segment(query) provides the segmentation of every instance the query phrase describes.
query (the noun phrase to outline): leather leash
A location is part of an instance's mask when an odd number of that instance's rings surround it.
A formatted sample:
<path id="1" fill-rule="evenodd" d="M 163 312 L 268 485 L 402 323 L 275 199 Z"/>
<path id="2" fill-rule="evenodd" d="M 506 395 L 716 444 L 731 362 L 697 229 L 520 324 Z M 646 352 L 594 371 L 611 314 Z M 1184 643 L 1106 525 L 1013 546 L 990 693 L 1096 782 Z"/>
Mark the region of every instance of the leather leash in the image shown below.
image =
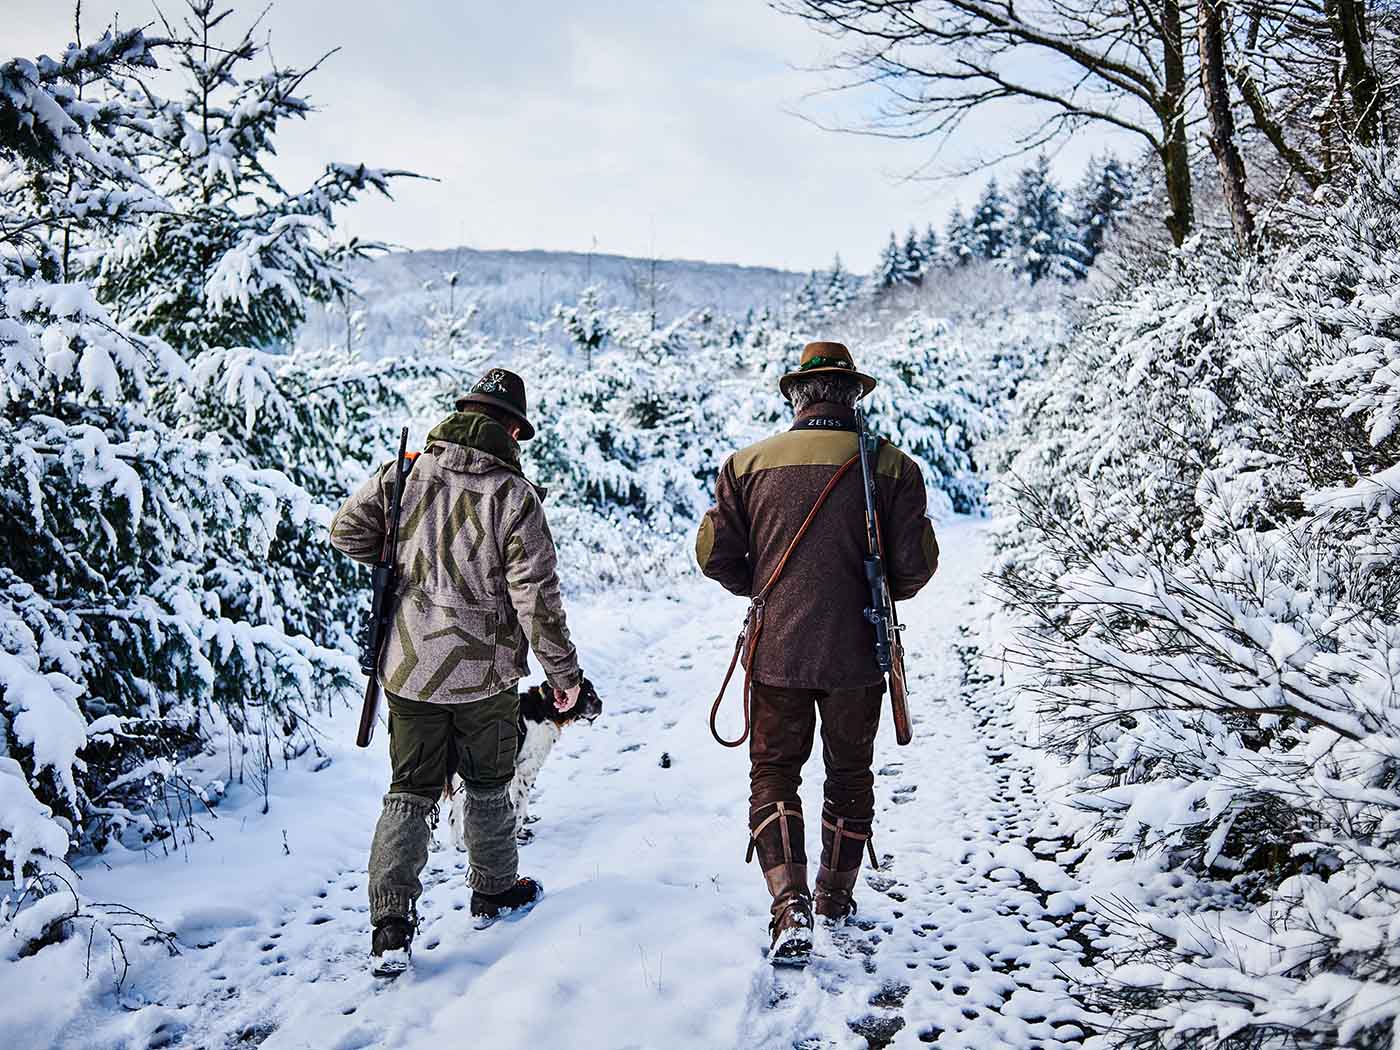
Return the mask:
<path id="1" fill-rule="evenodd" d="M 774 570 L 761 590 L 753 596 L 734 650 L 732 659 L 710 713 L 709 725 L 713 738 L 723 746 L 731 748 L 742 746 L 748 739 L 751 728 L 751 704 L 752 660 L 764 619 L 766 599 L 778 581 L 794 551 L 809 529 L 820 510 L 839 482 L 859 461 L 859 453 L 839 467 L 822 491 Z M 744 727 L 742 735 L 734 740 L 727 740 L 720 735 L 717 728 L 717 719 L 723 699 L 742 655 L 745 669 L 742 692 Z"/>

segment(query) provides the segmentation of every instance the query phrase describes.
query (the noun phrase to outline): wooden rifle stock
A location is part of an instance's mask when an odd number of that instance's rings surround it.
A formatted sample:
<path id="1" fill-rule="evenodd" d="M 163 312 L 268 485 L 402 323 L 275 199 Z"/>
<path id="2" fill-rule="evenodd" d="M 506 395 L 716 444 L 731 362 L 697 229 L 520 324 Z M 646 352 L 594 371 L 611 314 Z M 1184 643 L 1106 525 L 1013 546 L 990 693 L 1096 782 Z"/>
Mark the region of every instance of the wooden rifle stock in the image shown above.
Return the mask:
<path id="1" fill-rule="evenodd" d="M 872 604 L 865 613 L 875 629 L 877 662 L 887 677 L 896 741 L 900 746 L 909 744 L 912 739 L 912 726 L 907 703 L 907 687 L 901 631 L 896 608 L 888 583 L 876 504 L 875 471 L 877 465 L 869 462 L 871 452 L 878 452 L 878 439 L 871 437 L 868 443 L 863 412 L 857 408 L 859 454 L 864 482 L 868 548 L 867 570 L 872 592 Z"/>
<path id="2" fill-rule="evenodd" d="M 892 660 L 889 676 L 889 689 L 895 737 L 899 745 L 908 745 L 912 740 L 912 726 L 908 707 L 903 645 L 899 630 L 895 630 L 891 648 Z M 891 613 L 895 613 L 894 603 L 891 599 Z"/>

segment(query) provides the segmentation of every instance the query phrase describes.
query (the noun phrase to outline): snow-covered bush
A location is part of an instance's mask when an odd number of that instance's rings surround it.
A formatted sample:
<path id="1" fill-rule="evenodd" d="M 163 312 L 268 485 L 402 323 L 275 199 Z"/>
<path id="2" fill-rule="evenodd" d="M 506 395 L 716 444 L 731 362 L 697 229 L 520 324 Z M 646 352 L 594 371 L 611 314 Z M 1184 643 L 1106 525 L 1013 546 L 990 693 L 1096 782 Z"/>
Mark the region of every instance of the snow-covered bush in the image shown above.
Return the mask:
<path id="1" fill-rule="evenodd" d="M 1009 513 L 1000 582 L 1007 600 L 1032 626 L 1013 656 L 1031 672 L 1023 694 L 1039 700 L 1044 743 L 1066 760 L 1089 880 L 1122 863 L 1177 872 L 1201 884 L 1196 906 L 1159 908 L 1149 895 L 1120 905 L 1102 997 L 1119 1022 L 1109 1040 L 1133 1046 L 1391 1046 L 1400 1010 L 1400 722 L 1400 525 L 1400 442 L 1392 413 L 1400 378 L 1400 167 L 1364 157 L 1352 191 L 1291 206 L 1275 233 L 1283 245 L 1253 260 L 1236 260 L 1204 241 L 1189 246 L 1167 273 L 1095 311 L 1042 384 L 1022 388 L 1012 480 L 1002 498 Z"/>
<path id="2" fill-rule="evenodd" d="M 526 373 L 539 435 L 525 447 L 529 463 L 539 481 L 567 503 L 606 514 L 620 512 L 646 528 L 666 534 L 689 528 L 708 507 L 705 480 L 713 476 L 723 451 L 738 388 L 728 354 L 716 345 L 717 328 L 705 318 L 687 317 L 651 332 L 642 315 L 611 313 L 607 341 L 592 343 L 591 360 L 567 362 L 550 353 L 529 363 Z"/>
<path id="3" fill-rule="evenodd" d="M 21 798 L 24 838 L 10 825 L 12 809 L 0 810 L 5 874 L 18 877 L 36 857 L 36 843 L 53 859 L 62 859 L 69 844 L 94 847 L 127 830 L 157 838 L 175 831 L 150 804 L 167 805 L 166 791 L 181 791 L 179 762 L 204 746 L 210 722 L 259 739 L 276 752 L 307 731 L 306 714 L 352 680 L 353 661 L 288 631 L 260 567 L 283 520 L 304 524 L 313 509 L 308 495 L 279 471 L 244 465 L 214 441 L 183 437 L 140 409 L 141 392 L 158 384 L 189 381 L 188 367 L 168 346 L 122 330 L 84 287 L 9 280 L 0 303 L 0 347 L 6 367 L 0 440 L 11 452 L 0 471 L 6 554 L 0 586 L 4 758 L 19 765 L 37 801 L 64 820 L 62 837 L 33 835 L 33 804 Z"/>
<path id="4" fill-rule="evenodd" d="M 189 159 L 161 154 L 189 146 L 153 133 L 164 107 L 154 93 L 132 93 L 132 78 L 156 61 L 140 33 L 116 33 L 55 59 L 0 64 L 0 440 L 8 452 L 0 467 L 5 557 L 0 567 L 0 875 L 20 881 L 42 869 L 57 870 L 72 849 L 100 848 L 112 840 L 166 840 L 188 825 L 206 794 L 186 777 L 186 761 L 223 737 L 235 776 L 247 770 L 264 785 L 274 762 L 314 746 L 309 717 L 358 679 L 355 662 L 338 649 L 360 578 L 323 544 L 331 493 L 378 456 L 380 413 L 400 404 L 387 385 L 387 363 L 371 368 L 329 352 L 275 357 L 260 350 L 200 349 L 134 330 L 83 276 L 82 262 L 110 238 L 176 212 L 167 175 Z M 161 265 L 124 271 L 122 308 L 143 294 L 208 299 L 207 285 Z M 258 300 L 267 274 L 285 299 L 326 274 L 249 266 L 243 308 Z M 267 216 L 247 200 L 239 213 L 252 226 Z"/>
<path id="5" fill-rule="evenodd" d="M 880 384 L 862 404 L 873 429 L 899 446 L 920 463 L 936 514 L 969 513 L 982 510 L 991 443 L 1005 423 L 1005 405 L 1031 360 L 1041 357 L 1058 326 L 1054 317 L 1023 316 L 1020 323 L 1001 328 L 982 325 L 991 318 L 957 321 L 920 311 L 909 315 L 893 333 L 862 348 L 861 364 L 880 379 Z"/>

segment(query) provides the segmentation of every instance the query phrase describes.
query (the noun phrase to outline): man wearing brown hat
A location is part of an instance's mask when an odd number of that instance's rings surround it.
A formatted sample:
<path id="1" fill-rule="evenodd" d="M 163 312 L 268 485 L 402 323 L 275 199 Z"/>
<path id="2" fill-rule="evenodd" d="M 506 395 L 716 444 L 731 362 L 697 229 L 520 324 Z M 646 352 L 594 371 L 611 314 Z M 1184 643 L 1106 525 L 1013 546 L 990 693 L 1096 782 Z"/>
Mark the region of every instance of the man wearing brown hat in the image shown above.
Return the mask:
<path id="1" fill-rule="evenodd" d="M 861 472 L 849 466 L 858 449 L 857 401 L 874 389 L 877 380 L 856 370 L 848 349 L 838 342 L 814 342 L 804 348 L 799 369 L 782 377 L 780 388 L 796 413 L 792 428 L 731 455 L 719 473 L 716 506 L 705 515 L 696 543 L 700 569 L 732 592 L 752 599 L 743 654 L 751 689 L 749 860 L 756 854 L 772 896 L 771 961 L 802 966 L 811 954 L 812 910 L 829 922 L 841 922 L 855 910 L 853 894 L 864 852 L 875 862 L 872 829 L 874 804 L 872 760 L 885 683 L 874 653 L 874 628 L 864 614 L 871 597 L 864 571 L 867 540 Z M 919 466 L 892 445 L 882 441 L 875 464 L 876 507 L 890 592 L 896 600 L 909 599 L 929 581 L 937 567 L 938 548 L 926 511 L 926 494 Z M 803 811 L 798 793 L 802 768 L 812 750 L 819 713 L 825 773 L 821 855 L 813 895 L 808 884 Z"/>
<path id="2" fill-rule="evenodd" d="M 388 700 L 392 779 L 372 842 L 368 883 L 373 928 L 371 968 L 379 975 L 395 975 L 408 965 L 421 872 L 428 858 L 431 816 L 452 772 L 461 775 L 465 793 L 465 833 L 470 855 L 471 912 L 486 922 L 533 904 L 543 891 L 534 879 L 518 877 L 515 819 L 508 792 L 515 772 L 519 702 L 516 683 L 527 673 L 527 639 L 554 690 L 556 707 L 566 711 L 577 701 L 583 680 L 566 623 L 556 571 L 556 552 L 536 488 L 521 473 L 518 442 L 533 437 L 522 379 L 506 369 L 491 369 L 456 404 L 457 411 L 432 429 L 404 484 L 397 559 L 400 582 L 393 625 L 385 641 L 379 679 Z M 393 463 L 378 470 L 339 510 L 331 525 L 331 544 L 356 560 L 373 563 L 382 549 L 395 474 Z"/>

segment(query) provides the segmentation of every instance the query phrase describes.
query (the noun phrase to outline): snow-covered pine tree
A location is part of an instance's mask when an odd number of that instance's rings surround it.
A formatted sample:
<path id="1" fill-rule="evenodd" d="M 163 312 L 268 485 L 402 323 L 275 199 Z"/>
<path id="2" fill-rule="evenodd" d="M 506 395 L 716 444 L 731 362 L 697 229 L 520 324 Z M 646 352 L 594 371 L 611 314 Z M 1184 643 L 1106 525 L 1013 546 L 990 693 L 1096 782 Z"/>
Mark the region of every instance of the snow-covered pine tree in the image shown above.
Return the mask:
<path id="1" fill-rule="evenodd" d="M 989 260 L 1001 259 L 1008 253 L 1011 243 L 1009 205 L 999 186 L 997 179 L 993 176 L 989 179 L 968 220 L 970 236 L 970 249 L 973 256 Z"/>
<path id="2" fill-rule="evenodd" d="M 825 307 L 824 282 L 820 273 L 814 270 L 809 273 L 793 297 L 793 311 L 795 323 L 808 326 L 820 324 L 825 319 Z"/>
<path id="3" fill-rule="evenodd" d="M 909 285 L 920 285 L 931 260 L 924 254 L 922 242 L 913 225 L 911 224 L 901 251 L 901 283 Z"/>
<path id="4" fill-rule="evenodd" d="M 595 285 L 590 285 L 582 291 L 576 303 L 568 306 L 556 305 L 552 315 L 553 322 L 559 324 L 568 335 L 577 352 L 583 355 L 585 370 L 590 370 L 595 357 L 607 344 L 612 334 L 609 312 L 602 306 L 600 289 Z"/>
<path id="5" fill-rule="evenodd" d="M 118 319 L 144 334 L 157 335 L 189 357 L 208 347 L 274 347 L 284 344 L 303 321 L 308 303 L 333 301 L 352 290 L 345 263 L 381 246 L 354 241 L 337 242 L 332 237 L 335 211 L 368 191 L 388 196 L 390 180 L 409 173 L 372 169 L 357 163 L 331 163 L 311 186 L 296 193 L 284 187 L 268 168 L 276 134 L 286 123 L 308 117 L 313 107 L 299 91 L 315 69 L 275 66 L 256 73 L 249 68 L 268 51 L 250 29 L 228 37 L 224 27 L 234 13 L 214 0 L 186 0 L 190 12 L 181 25 L 169 27 L 174 64 L 183 90 L 178 98 L 165 99 L 132 79 L 113 83 L 110 101 L 128 108 L 141 124 L 115 137 L 119 152 L 161 196 L 166 205 L 120 231 L 114 241 L 86 258 L 103 302 L 112 305 Z"/>
<path id="6" fill-rule="evenodd" d="M 441 275 L 441 293 L 435 295 L 423 317 L 424 349 L 432 356 L 450 357 L 468 349 L 472 343 L 472 323 L 478 311 L 477 304 L 461 299 L 458 289 L 461 274 L 457 271 L 448 271 Z M 423 286 L 425 292 L 438 293 L 440 288 L 434 281 L 426 281 Z"/>
<path id="7" fill-rule="evenodd" d="M 1033 283 L 1045 278 L 1068 280 L 1081 277 L 1085 269 L 1081 246 L 1065 216 L 1063 193 L 1051 174 L 1049 158 L 1042 152 L 1019 174 L 1011 203 L 1007 255 L 1014 271 L 1023 275 Z"/>
<path id="8" fill-rule="evenodd" d="M 930 492 L 933 514 L 940 517 L 952 511 L 967 513 L 981 509 L 985 487 L 977 457 L 979 446 L 996 430 L 1000 421 L 989 399 L 989 386 L 979 380 L 973 358 L 949 321 L 917 312 L 902 320 L 893 332 L 863 346 L 861 361 L 881 378 L 880 385 L 862 402 L 873 428 L 919 462 Z"/>
<path id="9" fill-rule="evenodd" d="M 282 352 L 310 302 L 355 298 L 345 262 L 373 246 L 335 243 L 333 225 L 336 210 L 367 189 L 385 193 L 393 173 L 333 162 L 305 193 L 287 192 L 267 168 L 283 126 L 312 112 L 299 90 L 313 71 L 274 66 L 261 74 L 247 70 L 267 49 L 250 30 L 224 38 L 234 13 L 207 0 L 189 0 L 189 15 L 167 47 L 177 77 L 151 85 L 131 76 L 110 82 L 107 104 L 122 106 L 131 117 L 111 139 L 121 159 L 159 194 L 160 208 L 147 209 L 97 244 L 89 237 L 76 255 L 87 261 L 98 292 L 125 325 L 163 339 L 191 362 L 195 385 L 169 384 L 155 392 L 150 406 L 182 435 L 220 441 L 241 463 L 285 472 L 315 503 L 317 514 L 282 521 L 266 555 L 264 588 L 241 598 L 262 610 L 284 610 L 285 626 L 329 646 L 343 639 L 354 618 L 362 570 L 326 548 L 321 519 L 384 453 L 389 441 L 386 419 L 405 407 L 400 386 L 390 383 L 394 362 L 364 365 L 346 347 Z M 155 89 L 173 81 L 182 89 L 179 99 L 165 100 Z M 416 361 L 405 378 L 431 367 Z"/>
<path id="10" fill-rule="evenodd" d="M 902 251 L 895 233 L 891 232 L 886 246 L 871 278 L 871 288 L 877 295 L 903 283 L 903 275 L 905 268 Z"/>
<path id="11" fill-rule="evenodd" d="M 945 227 L 943 257 L 951 266 L 963 266 L 975 257 L 975 239 L 969 219 L 965 216 L 960 204 L 955 203 L 949 214 Z"/>
<path id="12" fill-rule="evenodd" d="M 153 67 L 156 61 L 141 31 L 113 31 L 86 47 L 72 45 L 58 58 L 12 59 L 0 64 L 0 160 L 11 177 L 0 182 L 0 209 L 10 219 L 0 231 L 0 268 L 11 275 L 66 281 L 77 275 L 78 229 L 100 222 L 115 226 L 140 214 L 163 209 L 166 205 L 122 155 L 116 138 L 137 116 L 122 98 L 110 98 L 97 105 L 84 97 L 120 75 Z"/>
<path id="13" fill-rule="evenodd" d="M 748 335 L 754 328 L 757 322 L 757 315 L 755 310 L 751 305 L 745 312 L 744 318 L 731 323 L 729 333 L 726 340 L 726 346 L 732 350 L 743 345 Z"/>
<path id="14" fill-rule="evenodd" d="M 1073 195 L 1071 205 L 1071 219 L 1084 260 L 1085 267 L 1092 266 L 1102 249 L 1106 238 L 1116 219 L 1131 199 L 1133 192 L 1132 172 L 1111 153 L 1106 153 L 1101 157 L 1092 159 Z"/>
<path id="15" fill-rule="evenodd" d="M 942 246 L 933 224 L 929 223 L 923 236 L 920 241 L 920 249 L 925 262 L 924 269 L 925 273 L 940 262 L 942 255 Z"/>
<path id="16" fill-rule="evenodd" d="M 727 441 L 751 442 L 759 425 L 752 412 L 737 412 L 731 398 L 736 375 L 734 354 L 720 352 L 725 330 L 709 315 L 690 315 L 653 330 L 648 312 L 614 310 L 608 318 L 608 339 L 595 350 L 588 368 L 551 350 L 520 364 L 529 388 L 537 437 L 522 448 L 527 472 L 553 492 L 548 511 L 552 528 L 559 541 L 561 562 L 572 579 L 636 585 L 669 575 L 688 564 L 682 552 L 696 520 L 707 505 L 716 469 Z M 755 347 L 739 351 L 742 359 L 762 352 L 770 335 L 759 322 L 748 334 Z M 741 438 L 728 438 L 737 426 Z"/>
<path id="17" fill-rule="evenodd" d="M 823 296 L 822 306 L 827 317 L 835 317 L 844 313 L 850 305 L 855 295 L 857 280 L 845 267 L 838 252 L 834 257 L 826 281 Z"/>

